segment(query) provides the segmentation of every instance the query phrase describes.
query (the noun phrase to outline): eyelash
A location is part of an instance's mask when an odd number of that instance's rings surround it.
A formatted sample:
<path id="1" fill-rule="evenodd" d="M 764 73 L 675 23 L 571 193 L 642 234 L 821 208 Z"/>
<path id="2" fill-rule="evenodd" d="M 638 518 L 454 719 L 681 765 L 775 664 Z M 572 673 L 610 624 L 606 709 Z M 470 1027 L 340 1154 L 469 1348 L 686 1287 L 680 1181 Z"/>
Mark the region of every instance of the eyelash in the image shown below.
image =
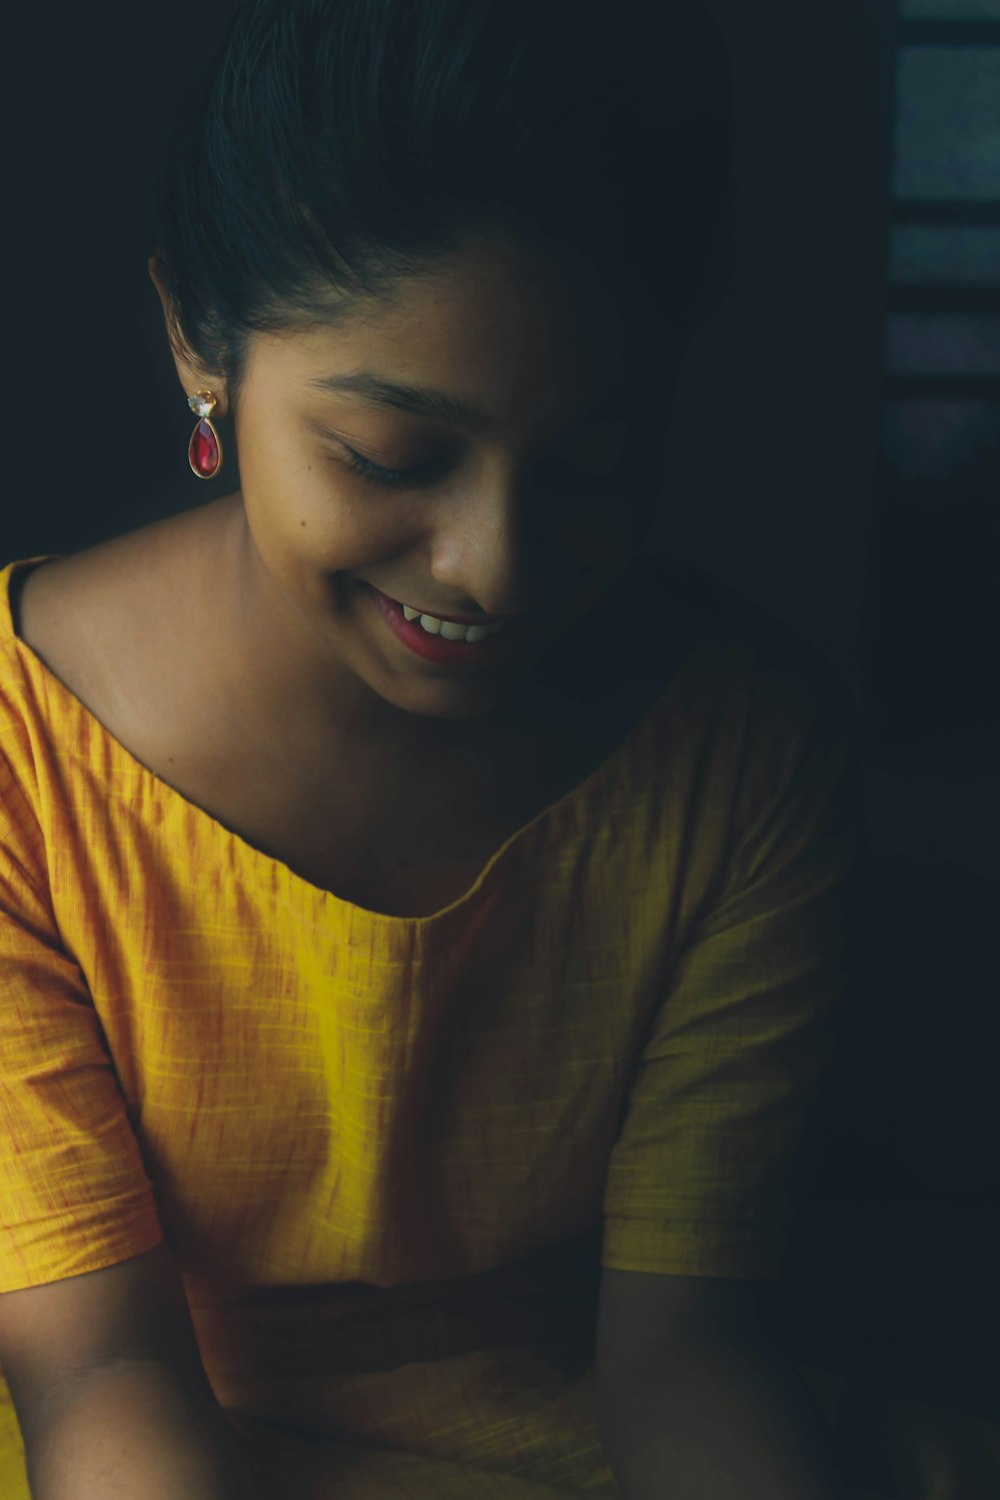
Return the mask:
<path id="1" fill-rule="evenodd" d="M 344 449 L 350 456 L 346 461 L 346 467 L 378 485 L 403 487 L 408 486 L 415 487 L 421 483 L 434 477 L 441 471 L 442 465 L 437 461 L 408 470 L 391 470 L 375 464 L 344 444 Z M 583 486 L 596 494 L 608 487 L 608 480 L 602 482 L 586 476 L 571 476 L 569 482 Z M 623 455 L 623 461 L 629 456 Z"/>
<path id="2" fill-rule="evenodd" d="M 391 470 L 374 464 L 350 448 L 344 448 L 350 456 L 347 462 L 347 467 L 375 483 L 385 485 L 413 485 L 419 483 L 421 478 L 428 477 L 435 472 L 435 465 L 429 464 L 409 470 Z"/>

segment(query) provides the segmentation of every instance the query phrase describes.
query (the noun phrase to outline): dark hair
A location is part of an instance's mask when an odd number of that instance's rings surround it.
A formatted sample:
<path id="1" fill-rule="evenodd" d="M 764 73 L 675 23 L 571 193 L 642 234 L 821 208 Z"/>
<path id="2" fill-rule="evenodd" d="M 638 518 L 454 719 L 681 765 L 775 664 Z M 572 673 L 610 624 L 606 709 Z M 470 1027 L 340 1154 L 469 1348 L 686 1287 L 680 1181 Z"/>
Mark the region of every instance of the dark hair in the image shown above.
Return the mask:
<path id="1" fill-rule="evenodd" d="M 360 297 L 373 299 L 484 233 L 541 233 L 581 249 L 603 269 L 628 321 L 670 355 L 713 310 L 729 262 L 726 207 L 732 191 L 731 86 L 726 52 L 714 23 L 693 4 L 579 0 L 248 0 L 234 14 L 218 52 L 187 90 L 150 182 L 148 224 L 172 304 L 177 341 L 203 368 L 226 377 L 231 411 L 237 404 L 252 334 L 333 324 Z"/>

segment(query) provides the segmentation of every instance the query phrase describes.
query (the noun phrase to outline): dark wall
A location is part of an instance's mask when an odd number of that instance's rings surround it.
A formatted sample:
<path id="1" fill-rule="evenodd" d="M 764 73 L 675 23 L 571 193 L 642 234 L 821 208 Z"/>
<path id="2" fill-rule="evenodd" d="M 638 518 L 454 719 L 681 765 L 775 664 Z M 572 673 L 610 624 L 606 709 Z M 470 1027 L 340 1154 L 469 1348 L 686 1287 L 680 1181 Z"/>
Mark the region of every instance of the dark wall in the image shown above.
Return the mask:
<path id="1" fill-rule="evenodd" d="M 197 481 L 187 468 L 186 444 L 194 424 L 169 356 L 158 299 L 147 274 L 143 195 L 152 152 L 187 74 L 222 31 L 234 4 L 175 0 L 164 7 L 109 0 L 96 6 L 7 0 L 0 8 L 0 124 L 4 173 L 5 231 L 0 240 L 0 277 L 12 390 L 6 405 L 4 427 L 9 456 L 0 522 L 0 550 L 5 560 L 50 551 L 71 551 L 233 489 L 232 472 L 209 484 Z"/>

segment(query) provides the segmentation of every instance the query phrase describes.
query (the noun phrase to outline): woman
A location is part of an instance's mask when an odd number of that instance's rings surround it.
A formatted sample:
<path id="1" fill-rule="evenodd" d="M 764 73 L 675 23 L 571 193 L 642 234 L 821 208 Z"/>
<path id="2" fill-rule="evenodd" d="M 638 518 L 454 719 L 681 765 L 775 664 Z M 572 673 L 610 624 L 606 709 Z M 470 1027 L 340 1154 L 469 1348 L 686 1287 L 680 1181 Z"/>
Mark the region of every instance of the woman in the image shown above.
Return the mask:
<path id="1" fill-rule="evenodd" d="M 648 14 L 534 0 L 250 0 L 187 99 L 154 182 L 150 266 L 183 394 L 197 417 L 188 460 L 200 479 L 238 456 L 239 487 L 215 500 L 74 555 L 15 560 L 0 572 L 3 1018 L 0 1353 L 8 1383 L 10 1500 L 52 1500 L 101 1471 L 145 1494 L 348 1496 L 722 1495 L 738 1473 L 770 1497 L 839 1494 L 817 1415 L 765 1339 L 756 1304 L 782 1270 L 793 1172 L 844 979 L 846 915 L 858 831 L 850 697 L 788 634 L 681 566 L 642 553 L 654 514 L 671 393 L 689 340 L 718 297 L 731 173 L 728 71 L 716 34 L 698 13 Z M 704 1355 L 710 1329 L 724 1340 L 728 1386 Z M 713 1438 L 720 1421 L 734 1434 L 728 1458 Z"/>

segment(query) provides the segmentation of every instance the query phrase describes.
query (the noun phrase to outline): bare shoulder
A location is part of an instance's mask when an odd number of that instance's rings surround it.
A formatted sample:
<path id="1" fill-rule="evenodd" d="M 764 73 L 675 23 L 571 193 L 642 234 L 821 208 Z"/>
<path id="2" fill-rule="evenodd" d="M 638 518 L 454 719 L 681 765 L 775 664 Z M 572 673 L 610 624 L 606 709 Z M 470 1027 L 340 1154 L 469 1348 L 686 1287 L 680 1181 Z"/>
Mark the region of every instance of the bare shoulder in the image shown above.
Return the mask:
<path id="1" fill-rule="evenodd" d="M 107 726 L 125 726 L 152 694 L 163 695 L 178 662 L 190 658 L 182 640 L 191 623 L 177 602 L 190 595 L 181 582 L 188 559 L 204 554 L 195 540 L 223 519 L 219 501 L 209 506 L 172 516 L 31 570 L 11 599 L 15 632 L 79 700 Z"/>

